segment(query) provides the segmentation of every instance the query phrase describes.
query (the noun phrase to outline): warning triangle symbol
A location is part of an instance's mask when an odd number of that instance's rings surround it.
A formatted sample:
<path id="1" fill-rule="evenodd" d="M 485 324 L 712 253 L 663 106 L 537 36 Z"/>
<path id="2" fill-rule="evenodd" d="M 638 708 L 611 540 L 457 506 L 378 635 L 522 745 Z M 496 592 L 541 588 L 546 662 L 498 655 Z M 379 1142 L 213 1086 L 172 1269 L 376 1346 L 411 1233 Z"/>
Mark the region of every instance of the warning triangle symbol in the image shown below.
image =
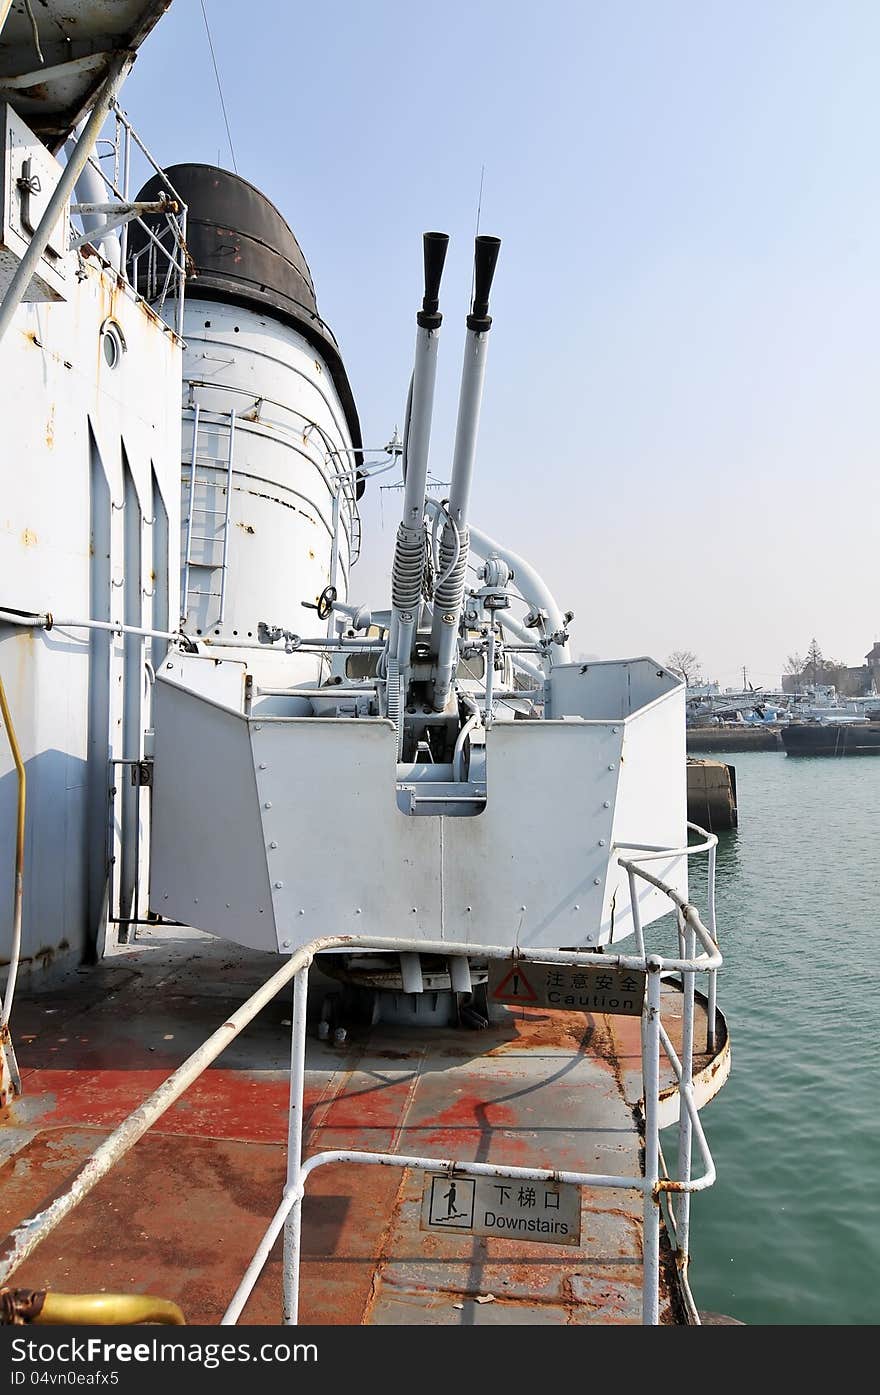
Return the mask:
<path id="1" fill-rule="evenodd" d="M 493 999 L 501 1001 L 508 1001 L 512 999 L 524 1002 L 538 1002 L 538 996 L 528 979 L 520 967 L 514 967 L 494 990 L 492 994 Z"/>

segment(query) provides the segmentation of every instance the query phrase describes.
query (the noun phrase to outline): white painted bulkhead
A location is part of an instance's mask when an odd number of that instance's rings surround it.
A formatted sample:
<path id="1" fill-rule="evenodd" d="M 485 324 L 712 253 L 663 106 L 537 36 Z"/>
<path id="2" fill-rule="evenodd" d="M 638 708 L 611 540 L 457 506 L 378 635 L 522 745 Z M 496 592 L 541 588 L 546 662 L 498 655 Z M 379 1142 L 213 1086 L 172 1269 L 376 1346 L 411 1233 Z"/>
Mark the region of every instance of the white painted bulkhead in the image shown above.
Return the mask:
<path id="1" fill-rule="evenodd" d="M 650 658 L 559 666 L 553 676 L 553 718 L 542 721 L 499 721 L 486 734 L 487 799 L 477 817 L 406 817 L 397 805 L 397 735 L 387 719 L 245 714 L 231 679 L 194 689 L 191 662 L 176 666 L 157 677 L 153 852 L 150 900 L 152 910 L 252 947 L 285 951 L 327 933 L 527 949 L 615 945 L 634 933 L 628 880 L 616 852 L 638 842 L 674 851 L 687 843 L 684 741 L 684 683 Z M 686 897 L 687 859 L 675 851 L 651 864 L 651 871 Z M 666 895 L 644 882 L 637 887 L 641 923 L 646 926 L 671 909 Z"/>
<path id="2" fill-rule="evenodd" d="M 180 340 L 114 272 L 81 257 L 73 264 L 67 303 L 22 305 L 0 346 L 0 381 L 3 385 L 4 480 L 0 509 L 0 609 L 86 620 L 138 621 L 143 628 L 176 629 L 179 601 Z M 142 733 L 149 719 L 150 683 L 144 659 L 159 664 L 164 643 L 66 626 L 28 629 L 0 621 L 0 666 L 28 777 L 22 971 L 66 955 L 75 961 L 100 952 L 107 916 L 111 759 L 142 755 Z M 17 781 L 7 740 L 0 733 L 0 960 L 8 957 L 11 932 Z M 121 871 L 117 828 L 114 836 L 117 878 Z M 126 646 L 130 690 L 125 697 Z"/>
<path id="3" fill-rule="evenodd" d="M 184 327 L 181 541 L 186 631 L 201 640 L 258 644 L 260 622 L 283 627 L 305 637 L 326 634 L 326 623 L 301 602 L 315 603 L 325 586 L 336 585 L 340 601 L 346 598 L 358 527 L 353 485 L 354 456 L 346 417 L 329 370 L 316 348 L 291 326 L 265 313 L 218 301 L 197 299 L 197 281 L 186 304 Z M 247 659 L 261 682 L 301 682 L 319 678 L 321 659 L 303 654 L 294 658 L 267 647 L 264 655 L 250 651 Z M 231 415 L 234 411 L 231 487 L 227 528 L 226 497 Z M 194 445 L 196 453 L 194 507 L 190 528 L 190 483 Z M 191 531 L 190 564 L 186 567 L 187 531 Z M 333 547 L 338 515 L 338 548 Z"/>

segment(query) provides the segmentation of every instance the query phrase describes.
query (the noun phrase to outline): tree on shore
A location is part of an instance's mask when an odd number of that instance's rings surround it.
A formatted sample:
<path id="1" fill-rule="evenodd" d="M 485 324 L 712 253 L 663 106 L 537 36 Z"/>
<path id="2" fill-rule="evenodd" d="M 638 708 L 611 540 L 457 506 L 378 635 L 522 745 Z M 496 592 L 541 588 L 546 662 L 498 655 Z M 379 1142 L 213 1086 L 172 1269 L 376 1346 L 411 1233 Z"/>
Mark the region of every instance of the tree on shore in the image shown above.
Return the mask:
<path id="1" fill-rule="evenodd" d="M 673 651 L 666 660 L 666 666 L 683 677 L 687 688 L 693 686 L 701 681 L 701 664 L 696 655 L 691 651 Z"/>
<path id="2" fill-rule="evenodd" d="M 785 663 L 783 672 L 785 677 L 790 677 L 794 679 L 794 692 L 799 694 L 803 683 L 803 673 L 805 661 L 796 650 L 793 654 L 789 655 Z"/>
<path id="3" fill-rule="evenodd" d="M 824 681 L 825 667 L 825 661 L 815 637 L 813 637 L 809 645 L 802 675 L 805 681 L 813 685 Z"/>
<path id="4" fill-rule="evenodd" d="M 818 684 L 834 686 L 838 691 L 842 691 L 846 685 L 847 675 L 847 665 L 842 661 L 825 658 L 815 637 L 812 637 L 805 659 L 797 653 L 790 655 L 786 662 L 784 670 L 785 675 L 796 679 L 795 687 L 798 692 L 805 687 L 814 687 Z"/>

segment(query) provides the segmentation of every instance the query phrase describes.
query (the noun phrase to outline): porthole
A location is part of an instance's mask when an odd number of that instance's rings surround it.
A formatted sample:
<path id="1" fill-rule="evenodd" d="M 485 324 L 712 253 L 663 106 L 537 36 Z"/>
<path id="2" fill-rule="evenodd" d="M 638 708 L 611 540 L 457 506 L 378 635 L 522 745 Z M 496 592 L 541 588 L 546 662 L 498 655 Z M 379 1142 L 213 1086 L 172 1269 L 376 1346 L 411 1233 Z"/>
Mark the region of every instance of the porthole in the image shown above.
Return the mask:
<path id="1" fill-rule="evenodd" d="M 117 368 L 126 349 L 126 342 L 120 326 L 113 319 L 108 319 L 102 324 L 101 331 L 102 351 L 104 362 L 111 370 Z"/>

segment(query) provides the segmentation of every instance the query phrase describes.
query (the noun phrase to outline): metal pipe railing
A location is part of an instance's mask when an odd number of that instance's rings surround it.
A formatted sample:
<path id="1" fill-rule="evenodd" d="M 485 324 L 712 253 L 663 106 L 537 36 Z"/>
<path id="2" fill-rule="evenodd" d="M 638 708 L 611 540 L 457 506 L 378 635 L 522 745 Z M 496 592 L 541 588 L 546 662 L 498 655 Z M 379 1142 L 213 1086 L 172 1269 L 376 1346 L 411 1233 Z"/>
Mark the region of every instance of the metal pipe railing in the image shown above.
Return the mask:
<path id="1" fill-rule="evenodd" d="M 715 901 L 717 836 L 688 821 L 687 830 L 701 835 L 704 840 L 675 849 L 663 848 L 657 845 L 616 842 L 611 847 L 615 851 L 622 849 L 638 851 L 638 857 L 630 861 L 668 860 L 677 856 L 691 857 L 704 852 L 708 853 L 707 874 L 707 896 L 708 936 L 717 949 L 717 930 Z M 706 1051 L 713 1054 L 716 1045 L 717 987 L 717 966 L 708 969 Z M 630 873 L 630 893 L 636 933 L 640 933 L 639 918 L 633 879 Z M 680 952 L 683 958 L 686 953 L 683 941 L 684 927 L 680 925 Z M 630 866 L 619 858 L 621 866 Z"/>
<path id="2" fill-rule="evenodd" d="M 181 1065 L 178 1069 L 108 1136 L 83 1165 L 68 1188 L 35 1216 L 28 1218 L 12 1231 L 0 1257 L 0 1285 L 5 1284 L 10 1276 L 33 1251 L 84 1198 L 106 1174 L 224 1050 L 310 959 L 309 950 L 297 950 L 290 959 Z"/>
<path id="3" fill-rule="evenodd" d="M 662 959 L 651 955 L 647 962 L 649 972 L 646 1047 L 643 1067 L 645 1082 L 646 1151 L 645 1176 L 637 1177 L 511 1166 L 409 1155 L 366 1152 L 355 1150 L 332 1150 L 314 1155 L 304 1162 L 290 1161 L 286 1191 L 221 1321 L 225 1326 L 236 1322 L 288 1217 L 298 1212 L 308 1176 L 318 1167 L 333 1163 L 407 1167 L 467 1176 L 490 1176 L 521 1180 L 549 1180 L 583 1186 L 641 1191 L 644 1197 L 644 1266 L 643 1321 L 655 1325 L 659 1318 L 659 1203 L 662 1192 L 673 1189 L 679 1195 L 704 1189 L 715 1180 L 714 1165 L 698 1120 L 692 1085 L 682 1089 L 682 1115 L 697 1135 L 706 1171 L 700 1178 L 670 1181 L 659 1177 L 659 1138 L 657 1104 L 659 1096 L 659 1048 L 661 1041 L 680 1079 L 682 1067 L 660 1022 L 660 988 Z M 296 1297 L 298 1257 L 284 1247 L 285 1324 L 297 1323 Z"/>
<path id="4" fill-rule="evenodd" d="M 659 1320 L 659 1203 L 664 1192 L 675 1191 L 685 1223 L 679 1249 L 685 1260 L 678 1266 L 682 1285 L 689 1299 L 686 1256 L 690 1194 L 714 1183 L 715 1169 L 698 1117 L 692 1082 L 694 973 L 705 970 L 714 957 L 696 956 L 697 912 L 688 918 L 680 905 L 676 912 L 686 927 L 687 954 L 676 961 L 654 956 L 643 957 L 643 966 L 648 972 L 648 988 L 643 1031 L 643 1063 L 645 1126 L 645 1165 L 643 1178 L 517 1168 L 403 1155 L 340 1150 L 316 1154 L 305 1162 L 298 1158 L 289 1159 L 286 1191 L 246 1272 L 221 1321 L 227 1325 L 236 1322 L 288 1217 L 298 1216 L 307 1178 L 317 1167 L 336 1162 L 408 1167 L 476 1176 L 486 1175 L 537 1180 L 552 1178 L 581 1185 L 643 1191 L 643 1322 L 655 1325 Z M 661 1044 L 680 1083 L 679 1158 L 687 1157 L 684 1171 L 674 1180 L 659 1177 L 659 1051 Z M 688 1064 L 683 1067 L 660 1020 L 661 972 L 679 964 L 687 966 L 682 980 L 690 979 L 691 991 L 685 989 L 683 1008 L 683 1052 Z M 284 1322 L 290 1324 L 297 1322 L 298 1256 L 291 1229 L 286 1230 L 284 1265 Z M 690 1166 L 691 1136 L 695 1134 L 706 1172 L 693 1180 Z M 533 957 L 551 962 L 573 962 L 571 952 L 536 952 Z M 657 886 L 658 880 L 632 864 L 627 868 L 632 888 L 637 875 Z M 637 897 L 633 895 L 634 919 L 643 954 L 644 940 L 638 912 Z M 669 887 L 661 886 L 671 900 L 681 900 Z M 711 848 L 713 835 L 707 835 L 706 847 Z M 697 1311 L 691 1298 L 687 1309 Z M 603 955 L 604 964 L 612 959 Z"/>
<path id="5" fill-rule="evenodd" d="M 645 943 L 640 911 L 638 903 L 638 894 L 636 884 L 636 870 L 630 866 L 627 871 L 634 931 L 637 947 L 640 954 L 646 954 Z"/>
<path id="6" fill-rule="evenodd" d="M 67 163 L 63 169 L 37 226 L 0 303 L 0 341 L 5 334 L 26 293 L 32 277 L 46 249 L 56 223 L 73 191 L 115 98 L 116 91 L 128 73 L 135 59 L 135 52 L 121 51 L 109 59 L 108 74 Z"/>
<path id="7" fill-rule="evenodd" d="M 709 849 L 707 872 L 707 912 L 709 920 L 709 931 L 713 940 L 717 942 L 717 933 L 715 899 L 716 865 L 717 837 Z M 708 983 L 707 1030 L 707 1051 L 714 1051 L 716 1036 L 716 1015 L 717 971 L 713 969 L 709 975 Z"/>
<path id="8" fill-rule="evenodd" d="M 297 975 L 294 982 L 291 1041 L 291 1068 L 286 1191 L 290 1191 L 294 1199 L 285 1227 L 282 1302 L 283 1321 L 287 1324 L 294 1320 L 298 1309 L 299 1287 L 299 1265 L 292 1263 L 291 1256 L 298 1256 L 301 1236 L 302 1160 L 308 973 L 308 963 Z"/>
<path id="9" fill-rule="evenodd" d="M 642 1241 L 643 1269 L 642 1321 L 644 1325 L 657 1325 L 659 1321 L 659 1282 L 660 1214 L 654 1190 L 659 1178 L 659 1052 L 660 1000 L 661 984 L 658 960 L 652 956 L 648 961 L 653 971 L 649 973 L 643 1021 L 642 1063 L 645 1130 L 644 1156 L 643 1233 Z"/>
<path id="10" fill-rule="evenodd" d="M 646 1004 L 642 1020 L 645 1135 L 645 1174 L 639 1177 L 584 1173 L 538 1168 L 502 1167 L 487 1163 L 346 1150 L 325 1151 L 303 1161 L 302 1156 L 307 970 L 317 952 L 333 949 L 378 949 L 449 954 L 474 954 L 474 946 L 396 938 L 324 937 L 296 950 L 286 963 L 97 1148 L 65 1191 L 40 1212 L 21 1223 L 10 1236 L 0 1261 L 0 1284 L 5 1284 L 12 1273 L 224 1050 L 283 987 L 294 980 L 288 1173 L 284 1195 L 221 1321 L 225 1324 L 236 1322 L 279 1234 L 285 1228 L 283 1298 L 285 1323 L 297 1321 L 300 1232 L 299 1210 L 307 1179 L 316 1168 L 334 1162 L 420 1168 L 469 1175 L 559 1181 L 584 1186 L 633 1190 L 644 1195 L 643 1278 L 643 1323 L 659 1322 L 659 1206 L 664 1192 L 688 1195 L 713 1185 L 716 1171 L 698 1115 L 690 1062 L 682 1065 L 660 1020 L 661 974 L 674 969 L 685 975 L 712 971 L 721 965 L 720 951 L 694 908 L 673 889 L 630 861 L 625 870 L 659 888 L 677 907 L 685 926 L 687 954 L 678 956 L 602 954 L 601 965 L 638 969 L 647 974 Z M 689 1129 L 705 1169 L 701 1176 L 670 1179 L 659 1176 L 659 1051 L 662 1046 L 679 1083 L 679 1129 Z M 579 966 L 598 959 L 591 951 L 528 950 L 530 960 Z M 684 1056 L 688 1041 L 693 1052 L 693 996 L 686 993 L 683 1006 Z M 480 957 L 516 961 L 521 954 L 507 946 L 479 947 Z M 696 954 L 696 940 L 702 943 L 705 953 Z M 682 1284 L 688 1287 L 685 1269 L 681 1270 Z"/>
<path id="11" fill-rule="evenodd" d="M 680 1090 L 692 1086 L 693 1079 L 694 1016 L 695 973 L 688 972 L 682 975 L 683 1004 Z M 678 1197 L 675 1205 L 677 1245 L 681 1263 L 686 1271 L 689 1253 L 690 1207 L 690 1194 L 685 1190 Z M 691 1175 L 692 1134 L 689 1115 L 686 1110 L 680 1109 L 677 1176 L 680 1181 L 689 1183 Z M 685 957 L 691 957 L 695 952 L 695 936 L 692 927 L 686 926 L 684 934 Z"/>
<path id="12" fill-rule="evenodd" d="M 185 623 L 188 612 L 189 577 L 192 541 L 193 517 L 195 506 L 195 495 L 200 409 L 200 405 L 195 402 L 193 410 L 193 430 L 189 477 L 189 494 L 181 585 L 181 602 L 180 606 L 182 623 Z"/>
<path id="13" fill-rule="evenodd" d="M 11 624 L 30 629 L 80 629 L 106 631 L 126 635 L 138 635 L 143 637 L 176 640 L 181 640 L 181 632 L 166 632 L 125 624 L 121 622 L 59 618 L 50 612 L 42 614 L 23 614 L 0 609 L 0 624 Z"/>
<path id="14" fill-rule="evenodd" d="M 530 563 L 520 555 L 505 547 L 478 527 L 470 524 L 469 533 L 471 550 L 484 560 L 494 553 L 507 562 L 514 574 L 514 584 L 526 603 L 536 610 L 544 610 L 547 614 L 546 626 L 551 636 L 559 633 L 559 640 L 553 639 L 550 649 L 554 662 L 570 662 L 570 651 L 567 639 L 562 638 L 565 628 L 565 618 L 545 581 Z"/>
<path id="15" fill-rule="evenodd" d="M 231 513 L 232 485 L 236 419 L 235 408 L 229 411 L 229 430 L 226 476 L 226 493 L 223 530 L 220 589 L 220 600 L 218 624 L 222 625 L 224 621 L 228 570 L 229 528 Z M 192 514 L 192 496 L 190 502 L 190 517 Z"/>
<path id="16" fill-rule="evenodd" d="M 118 212 L 120 205 L 131 208 L 130 185 L 132 142 L 138 147 L 147 163 L 164 183 L 165 209 L 161 204 L 153 210 L 158 213 L 166 210 L 166 221 L 158 236 L 141 215 L 131 218 L 127 212 L 115 220 L 120 232 L 119 240 L 121 272 L 138 295 L 137 282 L 142 254 L 147 253 L 148 280 L 146 300 L 152 299 L 158 290 L 158 264 L 160 256 L 166 264 L 164 283 L 159 300 L 160 312 L 170 290 L 176 298 L 174 332 L 182 338 L 185 287 L 190 261 L 186 245 L 187 206 L 161 167 L 132 126 L 127 115 L 114 98 L 110 106 L 115 122 L 114 138 L 110 142 L 114 152 L 114 166 L 112 178 L 94 158 L 87 161 L 108 192 L 118 203 L 112 206 Z M 128 264 L 128 229 L 133 220 L 148 241 Z M 109 223 L 93 230 L 92 240 L 109 231 Z M 169 247 L 163 239 L 169 229 L 172 241 Z M 74 237 L 71 248 L 83 240 Z M 146 206 L 136 205 L 148 212 Z"/>

